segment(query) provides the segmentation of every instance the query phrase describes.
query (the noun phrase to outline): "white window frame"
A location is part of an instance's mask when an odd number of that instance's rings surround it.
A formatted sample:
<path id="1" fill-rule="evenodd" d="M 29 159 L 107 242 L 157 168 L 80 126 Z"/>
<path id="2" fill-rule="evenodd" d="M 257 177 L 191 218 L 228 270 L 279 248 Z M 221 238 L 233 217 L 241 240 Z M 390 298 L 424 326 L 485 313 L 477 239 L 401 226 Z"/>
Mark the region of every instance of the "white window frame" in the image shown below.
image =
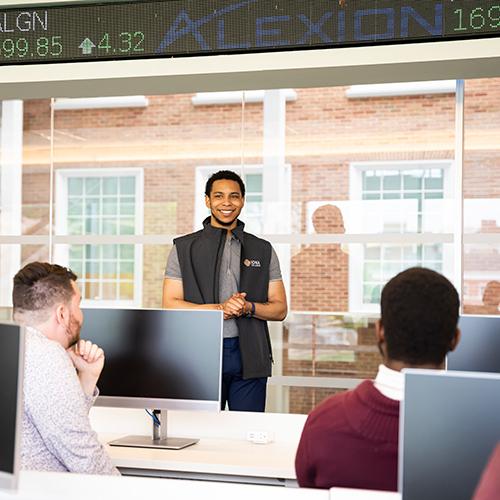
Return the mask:
<path id="1" fill-rule="evenodd" d="M 144 174 L 143 169 L 135 168 L 89 168 L 73 168 L 69 169 L 58 169 L 55 173 L 55 219 L 54 224 L 55 234 L 59 236 L 59 240 L 54 250 L 54 262 L 67 265 L 69 261 L 69 244 L 83 244 L 79 243 L 73 243 L 72 239 L 79 236 L 67 234 L 68 218 L 68 180 L 72 178 L 93 177 L 117 177 L 134 176 L 136 180 L 135 185 L 135 202 L 136 206 L 135 217 L 135 235 L 91 235 L 93 244 L 134 244 L 135 259 L 134 264 L 134 300 L 94 300 L 82 298 L 82 305 L 93 307 L 140 307 L 142 303 L 143 273 L 143 245 L 136 242 L 136 235 L 142 235 L 144 222 Z M 118 242 L 112 242 L 116 238 Z"/>
<path id="2" fill-rule="evenodd" d="M 443 170 L 443 199 L 453 199 L 454 186 L 453 171 L 453 160 L 421 160 L 401 161 L 383 161 L 351 162 L 349 170 L 350 201 L 362 201 L 362 173 L 368 170 L 395 170 L 399 171 L 420 169 L 419 170 L 438 168 Z M 354 244 L 349 246 L 349 281 L 348 286 L 349 312 L 359 312 L 380 313 L 380 304 L 363 304 L 363 265 L 364 259 L 363 244 Z M 443 244 L 443 274 L 452 277 L 454 270 L 453 249 L 451 245 Z M 441 242 L 436 239 L 436 244 Z"/>
<path id="3" fill-rule="evenodd" d="M 194 106 L 222 105 L 242 104 L 243 99 L 245 103 L 264 103 L 265 90 L 249 90 L 247 91 L 232 91 L 210 92 L 199 92 L 191 98 L 191 101 Z M 286 102 L 292 102 L 297 100 L 297 94 L 295 90 L 291 89 L 281 89 L 284 93 Z"/>
<path id="4" fill-rule="evenodd" d="M 53 104 L 53 108 L 55 111 L 60 110 L 75 110 L 98 109 L 136 108 L 146 108 L 149 104 L 149 99 L 143 95 L 133 95 L 131 96 L 101 97 L 81 98 L 55 98 Z"/>
<path id="5" fill-rule="evenodd" d="M 393 97 L 400 96 L 423 95 L 448 94 L 454 94 L 456 91 L 456 80 L 439 80 L 437 81 L 407 82 L 374 84 L 367 84 L 353 85 L 348 88 L 345 93 L 348 99 L 358 99 L 376 97 Z"/>

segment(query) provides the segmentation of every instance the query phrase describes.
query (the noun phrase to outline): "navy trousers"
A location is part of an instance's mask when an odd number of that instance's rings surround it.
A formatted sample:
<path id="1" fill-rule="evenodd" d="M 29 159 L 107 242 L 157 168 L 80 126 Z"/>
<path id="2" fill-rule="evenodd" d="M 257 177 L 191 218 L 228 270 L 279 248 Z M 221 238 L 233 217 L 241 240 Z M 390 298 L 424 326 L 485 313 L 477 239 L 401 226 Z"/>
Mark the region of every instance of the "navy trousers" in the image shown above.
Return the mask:
<path id="1" fill-rule="evenodd" d="M 227 402 L 229 410 L 236 411 L 250 411 L 261 412 L 265 411 L 267 377 L 247 379 L 242 379 L 242 367 L 238 336 L 233 338 L 225 338 L 223 342 L 223 369 L 221 399 L 221 409 L 224 410 Z"/>

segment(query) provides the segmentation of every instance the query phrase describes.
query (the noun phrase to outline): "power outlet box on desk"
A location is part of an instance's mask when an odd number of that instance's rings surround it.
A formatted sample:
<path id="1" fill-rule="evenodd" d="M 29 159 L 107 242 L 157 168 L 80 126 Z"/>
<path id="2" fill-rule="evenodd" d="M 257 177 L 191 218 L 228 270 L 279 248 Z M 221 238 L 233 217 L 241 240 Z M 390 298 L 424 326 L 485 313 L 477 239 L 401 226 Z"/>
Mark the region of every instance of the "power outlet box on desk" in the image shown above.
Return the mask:
<path id="1" fill-rule="evenodd" d="M 247 432 L 247 440 L 255 444 L 266 444 L 274 441 L 274 433 L 269 431 L 261 430 L 251 430 Z"/>

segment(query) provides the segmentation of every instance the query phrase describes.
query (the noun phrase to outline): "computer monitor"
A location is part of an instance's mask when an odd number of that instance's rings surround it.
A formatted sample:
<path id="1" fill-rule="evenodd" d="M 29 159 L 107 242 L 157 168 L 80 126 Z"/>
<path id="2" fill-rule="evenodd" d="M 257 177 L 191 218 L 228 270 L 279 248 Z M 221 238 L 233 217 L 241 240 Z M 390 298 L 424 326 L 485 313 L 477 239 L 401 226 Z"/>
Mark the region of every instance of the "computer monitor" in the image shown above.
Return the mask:
<path id="1" fill-rule="evenodd" d="M 405 370 L 405 383 L 404 400 L 401 406 L 399 437 L 399 490 L 402 494 L 402 500 L 467 500 L 471 498 L 490 455 L 500 439 L 500 375 L 488 373 L 457 372 L 430 370 Z"/>
<path id="2" fill-rule="evenodd" d="M 478 316 L 466 315 L 460 317 L 459 323 L 459 327 L 461 331 L 461 339 L 456 349 L 448 354 L 447 361 L 447 370 L 475 371 L 500 373 L 500 316 Z"/>
<path id="3" fill-rule="evenodd" d="M 22 401 L 24 366 L 24 330 L 19 325 L 0 323 L 0 330 L 0 488 L 9 490 L 17 488 L 19 466 L 20 444 L 22 413 Z"/>
<path id="4" fill-rule="evenodd" d="M 140 309 L 85 309 L 81 338 L 90 340 L 103 348 L 105 355 L 105 366 L 98 382 L 100 394 L 96 404 L 102 406 L 137 408 L 148 408 L 162 410 L 197 410 L 220 411 L 222 359 L 222 330 L 223 316 L 221 311 Z M 153 441 L 135 438 L 141 442 L 122 444 L 130 446 L 167 447 L 164 424 L 161 438 L 155 433 Z M 177 447 L 171 437 L 169 447 Z M 166 412 L 161 420 L 166 420 Z"/>

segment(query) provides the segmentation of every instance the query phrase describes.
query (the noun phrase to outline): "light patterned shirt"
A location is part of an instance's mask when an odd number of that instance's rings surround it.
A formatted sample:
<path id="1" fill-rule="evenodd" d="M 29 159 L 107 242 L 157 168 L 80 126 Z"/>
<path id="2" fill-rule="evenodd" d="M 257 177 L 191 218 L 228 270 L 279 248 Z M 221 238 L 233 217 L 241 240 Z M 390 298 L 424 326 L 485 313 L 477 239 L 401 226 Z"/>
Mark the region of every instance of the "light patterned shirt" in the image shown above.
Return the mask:
<path id="1" fill-rule="evenodd" d="M 27 328 L 26 337 L 23 423 L 22 434 L 21 463 L 23 469 L 43 471 L 66 471 L 82 473 L 119 475 L 118 470 L 113 466 L 109 457 L 91 427 L 88 414 L 98 394 L 97 388 L 93 396 L 88 396 L 84 393 L 72 361 L 62 346 L 33 328 Z"/>

